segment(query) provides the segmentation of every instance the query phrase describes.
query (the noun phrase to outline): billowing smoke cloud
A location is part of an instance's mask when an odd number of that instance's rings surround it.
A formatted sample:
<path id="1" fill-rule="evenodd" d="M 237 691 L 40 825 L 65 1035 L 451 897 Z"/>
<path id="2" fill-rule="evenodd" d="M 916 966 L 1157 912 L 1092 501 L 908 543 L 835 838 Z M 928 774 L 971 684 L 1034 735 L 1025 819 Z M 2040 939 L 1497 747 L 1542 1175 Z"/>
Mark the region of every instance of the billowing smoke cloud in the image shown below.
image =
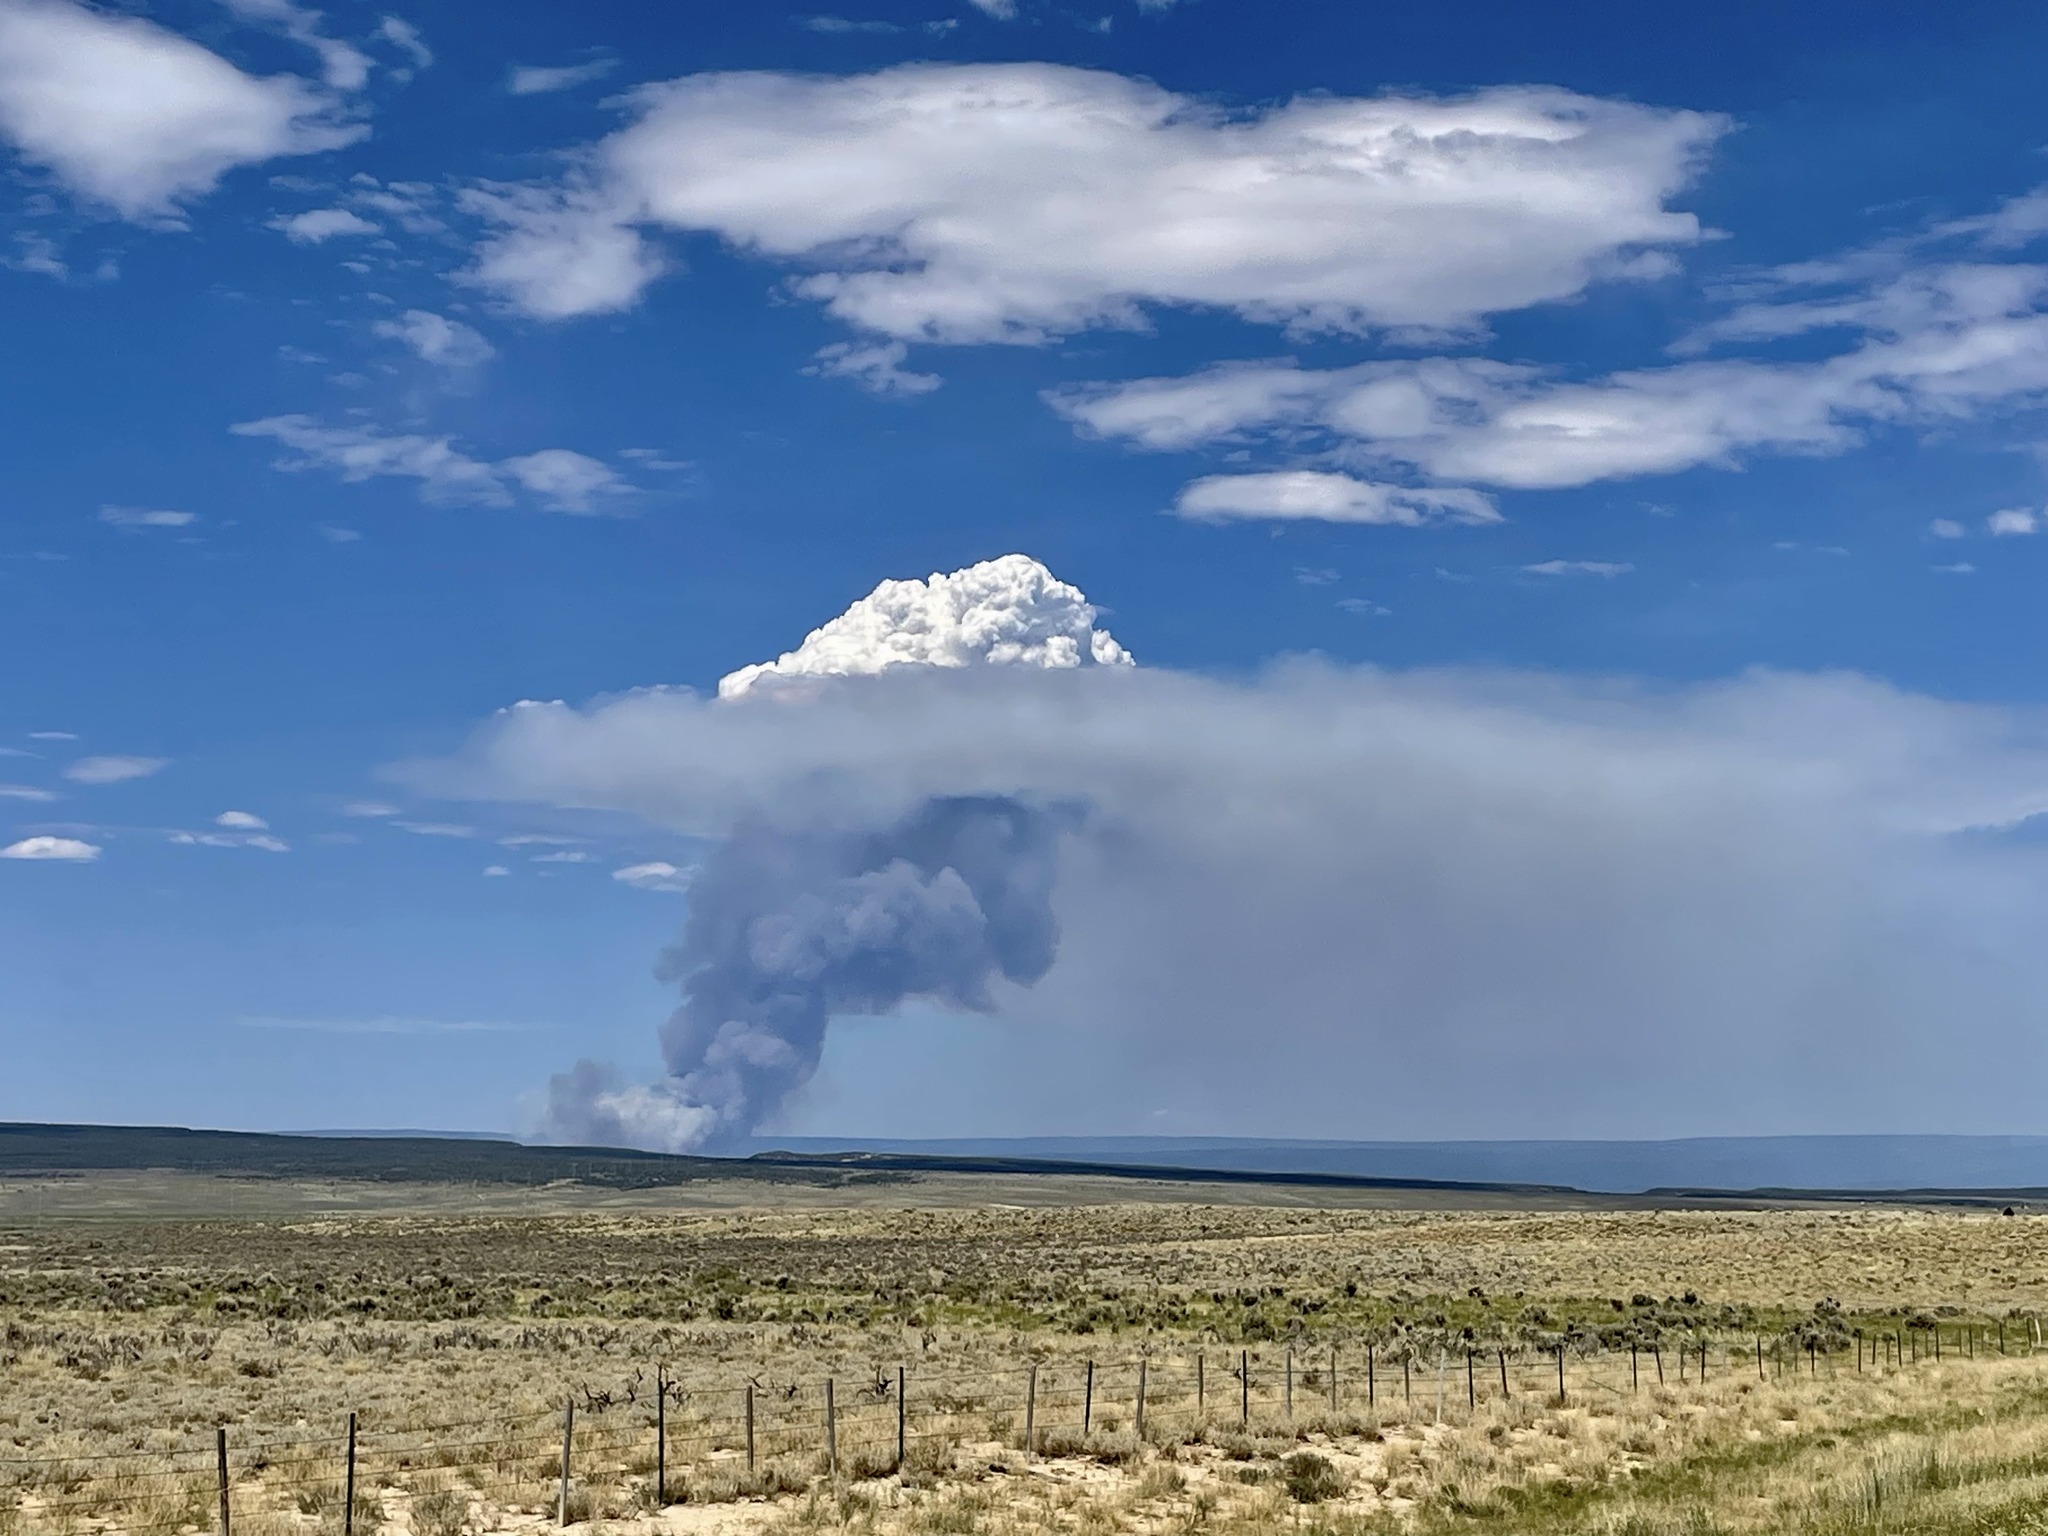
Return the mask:
<path id="1" fill-rule="evenodd" d="M 1001 1028 L 969 1029 L 975 1072 L 943 1081 L 908 1054 L 865 1079 L 863 1106 L 934 1134 L 1138 1131 L 1385 1137 L 1672 1135 L 1798 1131 L 2048 1130 L 2033 1084 L 2048 1067 L 2048 811 L 2048 719 L 2039 711 L 1942 702 L 1849 674 L 1766 674 L 1675 688 L 1499 671 L 1391 671 L 1297 660 L 1239 679 L 1139 667 L 900 666 L 715 699 L 682 689 L 507 710 L 458 761 L 417 771 L 419 787 L 448 795 L 620 810 L 689 835 L 721 839 L 714 898 L 675 955 L 689 998 L 667 1041 L 673 1080 L 653 1090 L 590 1079 L 563 1089 L 604 1138 L 683 1146 L 761 1115 L 816 1067 L 817 1019 L 924 998 L 955 1014 L 996 1005 Z M 998 877 L 930 828 L 962 815 L 1019 867 Z M 1027 910 L 1034 945 L 1059 932 L 1058 952 L 997 947 Z M 790 1060 L 748 1059 L 762 1018 Z M 1086 806 L 1086 816 L 1018 819 L 1024 807 Z M 738 1017 L 730 1058 L 718 1031 Z"/>
<path id="2" fill-rule="evenodd" d="M 1053 962 L 1057 930 L 1050 903 L 1060 828 L 1074 812 L 1010 795 L 936 795 L 880 826 L 781 822 L 772 812 L 749 814 L 712 854 L 692 884 L 685 931 L 662 959 L 658 975 L 682 985 L 685 1000 L 660 1033 L 667 1080 L 655 1087 L 626 1083 L 600 1063 L 582 1062 L 550 1084 L 547 1130 L 558 1139 L 682 1149 L 726 1143 L 751 1131 L 815 1073 L 832 1017 L 887 1015 L 913 999 L 960 1012 L 992 1012 L 998 980 L 1029 987 Z M 734 672 L 718 688 L 726 708 L 754 694 L 753 708 L 800 707 L 826 679 L 873 677 L 904 667 L 1066 669 L 1133 664 L 1081 593 L 1026 556 L 1011 555 L 919 581 L 887 581 L 778 660 Z"/>
<path id="3" fill-rule="evenodd" d="M 832 1017 L 886 1014 L 913 998 L 968 1013 L 994 1011 L 997 979 L 1029 986 L 1053 964 L 1057 927 L 1050 907 L 1060 815 L 1005 797 L 936 797 L 887 830 L 867 833 L 784 831 L 759 822 L 742 828 L 717 849 L 693 884 L 684 934 L 662 959 L 661 976 L 682 982 L 686 999 L 661 1032 L 669 1081 L 657 1089 L 625 1084 L 586 1061 L 551 1082 L 548 1130 L 560 1140 L 685 1148 L 718 1144 L 749 1132 L 815 1072 Z"/>

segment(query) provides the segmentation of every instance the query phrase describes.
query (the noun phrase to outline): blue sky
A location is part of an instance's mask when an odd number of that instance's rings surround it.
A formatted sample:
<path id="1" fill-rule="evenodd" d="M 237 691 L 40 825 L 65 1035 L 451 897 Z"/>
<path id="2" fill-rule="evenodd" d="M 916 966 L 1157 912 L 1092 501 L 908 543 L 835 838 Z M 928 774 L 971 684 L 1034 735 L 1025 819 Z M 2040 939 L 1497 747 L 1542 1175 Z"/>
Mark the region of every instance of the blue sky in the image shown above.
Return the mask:
<path id="1" fill-rule="evenodd" d="M 507 4 L 476 12 L 188 0 L 88 9 L 64 0 L 0 0 L 0 405 L 11 471 L 0 550 L 2 844 L 61 856 L 0 859 L 0 1117 L 280 1126 L 528 1127 L 547 1075 L 583 1055 L 644 1075 L 674 990 L 651 974 L 687 897 L 616 872 L 697 859 L 703 829 L 588 795 L 440 797 L 404 763 L 445 759 L 515 700 L 587 701 L 653 683 L 697 687 L 783 651 L 873 587 L 1022 550 L 1082 591 L 1143 665 L 1231 680 L 1284 655 L 1688 687 L 1764 669 L 1864 673 L 1916 699 L 1987 706 L 2020 730 L 2040 704 L 2044 390 L 2048 391 L 2048 115 L 2037 86 L 2048 16 L 2024 4 L 1641 7 L 1457 4 L 1405 8 L 1243 0 L 870 4 L 841 15 L 773 7 Z M 1171 1129 L 1376 1134 L 1334 1108 L 1232 1121 L 1194 1092 L 1161 1122 L 990 1089 L 1019 1050 L 999 1019 L 942 1020 L 917 1007 L 839 1035 L 784 1128 L 877 1134 Z M 1009 93 L 1004 124 L 945 125 L 973 92 Z M 1345 158 L 1352 133 L 1374 134 L 1370 175 Z"/>

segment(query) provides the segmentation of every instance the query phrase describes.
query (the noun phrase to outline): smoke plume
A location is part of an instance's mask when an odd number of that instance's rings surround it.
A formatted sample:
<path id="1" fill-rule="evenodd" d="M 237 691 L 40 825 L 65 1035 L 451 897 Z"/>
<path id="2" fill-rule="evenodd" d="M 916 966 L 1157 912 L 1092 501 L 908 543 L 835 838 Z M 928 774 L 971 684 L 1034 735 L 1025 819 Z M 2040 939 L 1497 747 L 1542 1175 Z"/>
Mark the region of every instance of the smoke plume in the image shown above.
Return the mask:
<path id="1" fill-rule="evenodd" d="M 693 884 L 684 933 L 662 958 L 658 974 L 683 986 L 684 1000 L 660 1033 L 669 1079 L 658 1087 L 628 1086 L 587 1060 L 550 1083 L 549 1130 L 559 1139 L 683 1149 L 718 1145 L 746 1135 L 814 1074 L 831 1017 L 885 1015 L 913 998 L 963 1012 L 993 1012 L 997 979 L 1029 987 L 1053 961 L 1058 931 L 1050 907 L 1061 815 L 1005 796 L 936 797 L 883 831 L 790 831 L 759 822 L 741 828 L 715 851 Z"/>

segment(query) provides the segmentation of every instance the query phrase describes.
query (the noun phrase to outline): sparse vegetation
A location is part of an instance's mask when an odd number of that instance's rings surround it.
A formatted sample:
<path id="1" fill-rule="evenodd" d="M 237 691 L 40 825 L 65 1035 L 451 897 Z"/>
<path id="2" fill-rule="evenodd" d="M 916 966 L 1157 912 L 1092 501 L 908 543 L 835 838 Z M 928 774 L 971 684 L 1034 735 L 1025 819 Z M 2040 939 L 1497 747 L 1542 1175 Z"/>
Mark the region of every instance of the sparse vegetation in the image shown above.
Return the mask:
<path id="1" fill-rule="evenodd" d="M 564 1400 L 578 1408 L 571 1518 L 632 1528 L 718 1503 L 739 1532 L 784 1525 L 908 1536 L 1251 1532 L 1300 1517 L 1327 1534 L 1698 1536 L 1705 1532 L 2048 1532 L 2048 1352 L 2036 1358 L 2036 1309 L 2048 1300 L 2041 1217 L 1905 1210 L 1431 1210 L 1146 1201 L 995 1207 L 959 1182 L 948 1205 L 932 1188 L 725 1192 L 725 1208 L 602 1209 L 617 1196 L 554 1191 L 534 1211 L 160 1220 L 77 1215 L 0 1227 L 0 1536 L 64 1529 L 174 1530 L 211 1525 L 213 1426 L 229 1425 L 239 1532 L 339 1531 L 341 1425 L 356 1410 L 363 1428 L 355 1530 L 442 1536 L 543 1526 L 554 1518 Z M 652 1429 L 656 1380 L 668 1383 L 668 1512 L 657 1509 Z M 837 1386 L 838 1474 L 827 1477 L 819 1394 L 827 1376 Z M 894 1457 L 896 1366 L 915 1394 L 903 1466 Z M 1036 1458 L 1023 1453 L 1024 1367 L 1037 1361 Z M 1153 1394 L 1141 1441 L 1131 1399 L 1142 1354 Z M 759 1455 L 748 1471 L 741 1403 L 754 1387 Z M 1552 1351 L 1562 1348 L 1577 1388 L 1557 1403 Z M 1240 1426 L 1240 1358 L 1253 1369 L 1252 1420 Z M 1087 1434 L 1082 1429 L 1087 1360 L 1098 1362 Z"/>

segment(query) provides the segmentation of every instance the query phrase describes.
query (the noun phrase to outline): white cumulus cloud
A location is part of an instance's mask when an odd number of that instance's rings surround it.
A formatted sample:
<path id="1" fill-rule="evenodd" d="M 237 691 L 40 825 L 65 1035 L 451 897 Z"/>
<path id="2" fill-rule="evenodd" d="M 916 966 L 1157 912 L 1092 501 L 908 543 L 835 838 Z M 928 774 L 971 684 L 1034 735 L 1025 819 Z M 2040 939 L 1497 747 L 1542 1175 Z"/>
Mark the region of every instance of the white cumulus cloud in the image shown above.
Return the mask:
<path id="1" fill-rule="evenodd" d="M 336 98 L 296 76 L 253 77 L 202 46 L 147 19 L 94 9 L 66 0 L 0 0 L 0 135 L 24 161 L 49 172 L 73 192 L 133 220 L 176 222 L 180 204 L 210 192 L 225 174 L 238 167 L 341 147 L 367 131 L 338 117 Z"/>
<path id="2" fill-rule="evenodd" d="M 809 634 L 800 647 L 772 661 L 741 668 L 719 681 L 719 696 L 730 699 L 782 680 L 871 675 L 906 666 L 961 668 L 982 664 L 1047 669 L 1132 665 L 1132 657 L 1107 631 L 1095 627 L 1096 611 L 1079 589 L 1059 580 L 1043 564 L 1019 553 L 920 580 L 886 580 L 844 613 Z"/>
<path id="3" fill-rule="evenodd" d="M 629 307 L 665 265 L 647 231 L 710 232 L 757 256 L 801 265 L 792 287 L 859 329 L 902 341 L 1033 342 L 1097 325 L 1138 326 L 1147 305 L 1194 306 L 1319 329 L 1471 330 L 1488 314 L 1571 297 L 1599 279 L 1665 271 L 1669 249 L 1700 238 L 1697 220 L 1668 206 L 1724 126 L 1719 119 L 1538 88 L 1498 88 L 1460 97 L 1303 97 L 1267 109 L 1234 111 L 1111 73 L 1043 64 L 906 65 L 852 78 L 753 72 L 690 76 L 635 92 L 636 121 L 596 146 L 561 183 L 478 190 L 469 207 L 500 226 L 479 252 L 473 276 L 533 315 L 556 317 Z"/>
<path id="4" fill-rule="evenodd" d="M 44 835 L 25 838 L 0 849 L 0 859 L 83 863 L 96 860 L 103 850 L 97 845 L 71 838 Z"/>
<path id="5" fill-rule="evenodd" d="M 253 813 L 237 810 L 228 810 L 215 817 L 215 825 L 235 831 L 261 832 L 268 830 L 268 822 Z"/>
<path id="6" fill-rule="evenodd" d="M 1179 516 L 1194 520 L 1305 520 L 1410 526 L 1441 520 L 1481 524 L 1501 521 L 1490 496 L 1466 488 L 1420 488 L 1366 481 L 1338 472 L 1296 470 L 1208 476 L 1191 483 L 1181 491 L 1174 507 Z"/>
<path id="7" fill-rule="evenodd" d="M 2033 535 L 2041 526 L 2041 516 L 2031 509 L 2013 508 L 1999 510 L 1989 516 L 1986 523 L 1987 531 L 1994 536 L 2004 537 Z"/>

